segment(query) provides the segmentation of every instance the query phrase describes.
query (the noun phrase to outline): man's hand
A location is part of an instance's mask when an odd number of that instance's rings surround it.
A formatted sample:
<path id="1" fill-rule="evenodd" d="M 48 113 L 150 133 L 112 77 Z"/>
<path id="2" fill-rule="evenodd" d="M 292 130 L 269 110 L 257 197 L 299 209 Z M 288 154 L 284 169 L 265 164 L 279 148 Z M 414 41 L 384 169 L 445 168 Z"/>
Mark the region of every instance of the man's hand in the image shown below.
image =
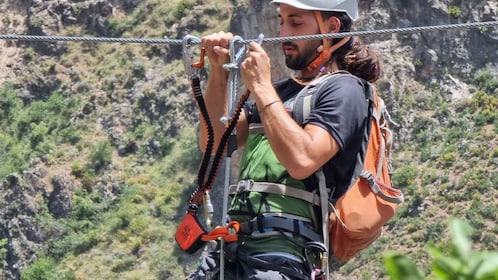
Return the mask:
<path id="1" fill-rule="evenodd" d="M 222 31 L 203 37 L 201 42 L 201 46 L 205 48 L 211 67 L 221 67 L 225 64 L 230 62 L 229 45 L 229 41 L 233 39 L 233 34 L 228 32 L 228 33 Z"/>
<path id="2" fill-rule="evenodd" d="M 265 88 L 272 87 L 271 78 L 271 69 L 270 60 L 266 52 L 259 44 L 255 42 L 251 42 L 249 45 L 249 51 L 247 52 L 246 59 L 242 62 L 241 67 L 241 75 L 246 86 L 251 92 L 257 94 L 257 88 Z"/>

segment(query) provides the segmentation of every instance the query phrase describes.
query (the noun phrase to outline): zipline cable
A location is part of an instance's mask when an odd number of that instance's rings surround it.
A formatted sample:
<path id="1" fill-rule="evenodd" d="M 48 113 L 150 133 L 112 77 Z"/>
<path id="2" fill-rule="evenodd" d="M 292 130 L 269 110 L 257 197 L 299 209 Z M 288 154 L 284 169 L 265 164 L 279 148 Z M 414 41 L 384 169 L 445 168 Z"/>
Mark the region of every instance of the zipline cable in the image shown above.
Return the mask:
<path id="1" fill-rule="evenodd" d="M 296 40 L 311 40 L 329 38 L 342 38 L 350 36 L 361 36 L 382 35 L 398 33 L 402 34 L 411 33 L 448 30 L 454 29 L 484 28 L 489 27 L 498 26 L 498 21 L 489 21 L 485 22 L 478 22 L 428 26 L 388 29 L 361 31 L 338 33 L 322 34 L 298 36 L 267 38 L 263 39 L 263 42 L 280 42 Z M 60 36 L 19 35 L 12 34 L 0 34 L 0 40 L 38 41 L 49 41 L 53 42 L 60 41 L 86 42 L 109 43 L 129 43 L 152 44 L 182 45 L 183 40 L 175 39 L 166 39 L 130 38 L 94 37 Z M 243 43 L 248 43 L 252 41 L 258 41 L 258 39 L 243 40 Z"/>

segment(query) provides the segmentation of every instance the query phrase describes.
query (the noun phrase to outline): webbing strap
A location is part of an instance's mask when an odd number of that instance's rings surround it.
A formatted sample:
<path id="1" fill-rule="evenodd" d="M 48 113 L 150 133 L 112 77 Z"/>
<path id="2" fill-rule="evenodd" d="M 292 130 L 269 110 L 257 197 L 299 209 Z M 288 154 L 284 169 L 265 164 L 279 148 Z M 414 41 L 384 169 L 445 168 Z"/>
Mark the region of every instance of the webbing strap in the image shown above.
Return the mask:
<path id="1" fill-rule="evenodd" d="M 361 173 L 360 177 L 368 182 L 368 184 L 374 194 L 379 197 L 388 202 L 399 204 L 403 202 L 404 198 L 402 193 L 399 189 L 391 188 L 390 186 L 386 186 L 382 187 L 375 179 L 372 173 L 367 170 L 365 170 Z M 389 194 L 385 193 L 387 192 L 391 193 Z"/>
<path id="2" fill-rule="evenodd" d="M 296 95 L 295 100 L 292 111 L 292 117 L 298 124 L 302 125 L 313 109 L 315 105 L 316 94 L 315 93 L 320 91 L 322 86 L 330 79 L 334 78 L 335 79 L 342 75 L 346 75 L 358 78 L 346 71 L 341 70 L 336 72 L 323 75 L 319 77 L 312 81 L 306 86 Z"/>
<path id="3" fill-rule="evenodd" d="M 251 220 L 244 222 L 240 223 L 240 232 L 250 235 L 254 233 L 256 235 L 267 232 L 268 230 L 272 231 L 276 229 L 281 229 L 298 235 L 306 238 L 311 241 L 317 241 L 321 240 L 321 236 L 314 231 L 313 227 L 300 220 L 277 216 L 265 216 L 259 215 Z"/>
<path id="4" fill-rule="evenodd" d="M 238 240 L 238 236 L 237 234 L 240 230 L 240 226 L 239 222 L 235 221 L 232 221 L 225 226 L 223 227 L 218 227 L 214 229 L 210 232 L 206 234 L 204 234 L 201 238 L 202 241 L 206 241 L 222 239 L 226 242 L 234 242 Z"/>
<path id="5" fill-rule="evenodd" d="M 379 178 L 381 174 L 383 169 L 382 169 L 386 154 L 386 142 L 384 138 L 385 137 L 379 137 L 380 145 L 379 150 L 378 152 L 379 156 L 376 169 L 377 171 L 375 178 Z M 375 95 L 376 100 L 379 102 L 378 107 L 374 106 L 373 107 L 373 111 L 372 116 L 375 122 L 376 122 L 376 126 L 380 128 L 382 131 L 381 122 L 383 119 L 383 113 L 386 109 L 382 99 L 376 97 Z"/>
<path id="6" fill-rule="evenodd" d="M 303 200 L 316 206 L 320 206 L 320 200 L 319 196 L 315 193 L 288 186 L 283 184 L 264 182 L 245 181 L 241 181 L 236 185 L 230 185 L 228 189 L 228 194 L 230 195 L 247 191 L 248 192 L 252 191 L 255 192 L 262 192 L 287 196 Z"/>
<path id="7" fill-rule="evenodd" d="M 292 279 L 307 280 L 314 280 L 305 274 L 294 270 L 290 268 L 275 264 L 271 262 L 252 256 L 242 253 L 238 253 L 238 257 L 252 267 L 260 268 L 270 270 L 278 271 L 284 274 Z"/>
<path id="8" fill-rule="evenodd" d="M 322 226 L 323 244 L 327 250 L 323 252 L 322 257 L 322 266 L 321 268 L 325 275 L 325 279 L 329 279 L 329 267 L 328 263 L 329 259 L 329 209 L 329 203 L 326 182 L 325 176 L 321 168 L 315 173 L 318 178 L 318 182 L 320 195 L 322 220 Z"/>
<path id="9" fill-rule="evenodd" d="M 249 125 L 249 133 L 252 134 L 265 134 L 264 127 L 262 123 L 252 123 L 250 124 Z"/>

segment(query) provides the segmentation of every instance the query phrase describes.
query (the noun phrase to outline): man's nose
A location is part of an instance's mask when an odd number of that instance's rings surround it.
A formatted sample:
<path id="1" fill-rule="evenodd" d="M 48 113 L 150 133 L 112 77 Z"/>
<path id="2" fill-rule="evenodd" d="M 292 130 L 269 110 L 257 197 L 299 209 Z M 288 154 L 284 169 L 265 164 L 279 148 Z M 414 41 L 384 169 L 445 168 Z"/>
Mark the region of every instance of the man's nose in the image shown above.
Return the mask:
<path id="1" fill-rule="evenodd" d="M 279 29 L 279 36 L 282 37 L 286 37 L 291 36 L 291 34 L 290 29 L 283 24 L 282 24 Z"/>

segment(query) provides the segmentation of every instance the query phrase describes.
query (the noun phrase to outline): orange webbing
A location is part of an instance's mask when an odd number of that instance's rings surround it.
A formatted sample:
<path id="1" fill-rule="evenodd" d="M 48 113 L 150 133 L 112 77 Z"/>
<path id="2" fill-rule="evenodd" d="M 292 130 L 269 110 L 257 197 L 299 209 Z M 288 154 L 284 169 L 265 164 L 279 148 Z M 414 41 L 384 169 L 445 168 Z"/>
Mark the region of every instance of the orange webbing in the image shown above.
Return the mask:
<path id="1" fill-rule="evenodd" d="M 226 226 L 222 227 L 221 226 L 214 229 L 210 232 L 202 236 L 202 241 L 210 241 L 215 240 L 222 239 L 226 242 L 234 242 L 238 240 L 238 233 L 240 229 L 240 225 L 238 221 L 233 221 L 229 223 Z"/>
<path id="2" fill-rule="evenodd" d="M 339 48 L 345 44 L 350 40 L 350 37 L 346 37 L 334 45 L 330 46 L 330 39 L 324 38 L 322 39 L 322 43 L 323 49 L 319 55 L 307 66 L 307 71 L 313 71 L 324 65 L 331 57 L 333 53 Z M 328 34 L 328 28 L 324 25 L 322 16 L 320 11 L 315 11 L 315 17 L 319 26 L 321 34 Z"/>

